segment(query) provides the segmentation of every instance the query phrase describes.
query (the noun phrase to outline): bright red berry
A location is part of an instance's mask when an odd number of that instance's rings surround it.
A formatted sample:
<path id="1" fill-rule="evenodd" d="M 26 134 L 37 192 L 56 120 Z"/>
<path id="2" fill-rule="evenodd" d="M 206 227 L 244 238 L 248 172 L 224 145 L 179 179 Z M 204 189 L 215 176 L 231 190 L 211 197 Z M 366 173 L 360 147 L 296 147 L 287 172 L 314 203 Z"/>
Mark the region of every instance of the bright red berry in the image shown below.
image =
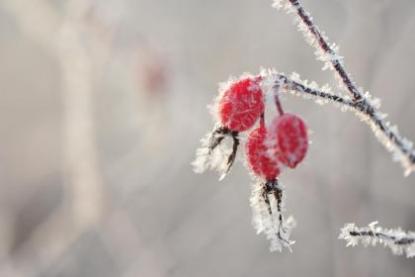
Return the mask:
<path id="1" fill-rule="evenodd" d="M 280 171 L 277 160 L 277 157 L 270 157 L 270 153 L 268 150 L 269 148 L 266 141 L 267 137 L 267 130 L 262 124 L 260 127 L 252 131 L 249 136 L 246 145 L 246 153 L 249 166 L 255 175 L 256 175 L 267 180 L 273 180 L 279 175 Z"/>
<path id="2" fill-rule="evenodd" d="M 224 93 L 219 102 L 218 110 L 219 114 L 219 118 L 222 125 L 233 131 L 237 131 L 239 132 L 244 131 L 252 127 L 256 121 L 264 111 L 264 104 L 263 93 L 259 84 L 261 80 L 260 78 L 245 78 L 233 83 Z"/>
<path id="3" fill-rule="evenodd" d="M 275 142 L 275 149 L 279 161 L 290 168 L 295 168 L 304 158 L 307 152 L 308 146 L 308 140 L 307 127 L 304 121 L 296 115 L 286 113 L 273 120 L 270 129 L 271 141 Z"/>

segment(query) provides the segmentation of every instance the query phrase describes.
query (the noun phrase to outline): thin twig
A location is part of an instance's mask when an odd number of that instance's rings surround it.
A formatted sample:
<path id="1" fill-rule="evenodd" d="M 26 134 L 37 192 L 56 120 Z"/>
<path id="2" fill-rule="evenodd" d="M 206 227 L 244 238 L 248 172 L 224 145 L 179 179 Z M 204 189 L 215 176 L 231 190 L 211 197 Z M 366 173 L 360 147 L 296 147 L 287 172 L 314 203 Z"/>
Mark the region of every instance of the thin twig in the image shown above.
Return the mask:
<path id="1" fill-rule="evenodd" d="M 390 248 L 394 254 L 401 255 L 405 253 L 407 257 L 415 257 L 415 234 L 412 232 L 406 232 L 400 229 L 385 229 L 377 225 L 377 222 L 373 222 L 366 227 L 359 227 L 352 223 L 345 225 L 342 229 L 339 238 L 347 241 L 347 246 L 356 246 L 361 242 L 364 246 L 375 245 L 379 243 Z"/>
<path id="2" fill-rule="evenodd" d="M 320 48 L 329 58 L 329 60 L 333 67 L 352 96 L 355 101 L 359 101 L 364 98 L 362 94 L 356 86 L 347 72 L 341 60 L 341 58 L 336 52 L 329 44 L 326 39 L 322 34 L 317 25 L 313 22 L 311 17 L 309 13 L 305 11 L 301 4 L 298 0 L 288 0 L 295 9 L 298 16 L 301 20 L 303 24 L 305 24 L 309 32 L 313 35 L 315 40 Z"/>
<path id="3" fill-rule="evenodd" d="M 285 85 L 288 90 L 292 90 L 297 92 L 304 93 L 317 97 L 333 101 L 345 106 L 354 107 L 354 102 L 345 98 L 341 96 L 322 91 L 322 90 L 315 89 L 308 86 L 299 82 L 293 80 L 287 76 L 282 74 L 277 74 L 276 77 L 276 84 L 280 84 L 281 82 Z"/>

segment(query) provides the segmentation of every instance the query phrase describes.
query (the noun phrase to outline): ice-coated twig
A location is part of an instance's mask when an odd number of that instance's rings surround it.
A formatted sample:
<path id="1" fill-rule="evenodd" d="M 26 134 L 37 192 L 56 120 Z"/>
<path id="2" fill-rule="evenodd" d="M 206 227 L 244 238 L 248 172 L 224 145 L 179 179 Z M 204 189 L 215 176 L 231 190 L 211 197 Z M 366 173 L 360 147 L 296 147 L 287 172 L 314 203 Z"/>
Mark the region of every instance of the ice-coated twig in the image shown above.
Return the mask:
<path id="1" fill-rule="evenodd" d="M 291 246 L 296 242 L 290 240 L 290 235 L 293 228 L 295 227 L 296 223 L 293 217 L 284 218 L 283 214 L 284 208 L 284 200 L 283 189 L 277 180 L 272 181 L 259 181 L 254 184 L 250 201 L 253 212 L 253 224 L 258 233 L 256 234 L 264 233 L 268 240 L 270 240 L 270 251 L 277 251 L 281 252 L 283 248 L 287 248 L 290 252 L 292 251 Z"/>
<path id="2" fill-rule="evenodd" d="M 328 39 L 315 23 L 314 23 L 310 14 L 306 11 L 298 0 L 274 0 L 273 6 L 279 9 L 283 8 L 290 14 L 294 14 L 296 22 L 300 31 L 302 32 L 307 42 L 316 49 L 315 53 L 318 60 L 324 62 L 324 66 L 323 69 L 329 68 L 335 71 L 348 92 L 352 95 L 355 101 L 359 101 L 363 98 L 363 94 L 356 86 L 350 75 L 346 70 L 343 63 L 343 57 L 337 54 L 338 47 L 334 44 L 330 45 Z"/>
<path id="3" fill-rule="evenodd" d="M 280 93 L 285 91 L 300 96 L 307 98 L 313 98 L 320 104 L 333 103 L 340 107 L 343 111 L 347 110 L 352 111 L 363 121 L 370 126 L 375 135 L 379 140 L 393 155 L 394 160 L 400 161 L 405 170 L 405 175 L 408 175 L 415 170 L 415 151 L 413 148 L 413 143 L 399 134 L 397 127 L 392 125 L 384 119 L 385 117 L 383 113 L 378 110 L 379 105 L 377 99 L 372 99 L 369 95 L 363 96 L 362 101 L 355 101 L 349 97 L 331 92 L 328 86 L 321 88 L 314 82 L 310 84 L 301 80 L 298 75 L 294 73 L 289 76 L 277 72 L 273 70 L 262 70 L 261 75 L 263 78 L 263 88 L 266 93 Z"/>
<path id="4" fill-rule="evenodd" d="M 397 229 L 386 229 L 379 226 L 377 221 L 371 223 L 366 227 L 358 227 L 353 223 L 346 224 L 341 230 L 339 238 L 346 240 L 347 244 L 346 246 L 355 246 L 361 243 L 366 247 L 369 246 L 375 246 L 379 244 L 390 248 L 394 255 L 401 255 L 405 254 L 407 258 L 411 258 L 415 256 L 415 232 L 406 232 L 399 228 Z"/>

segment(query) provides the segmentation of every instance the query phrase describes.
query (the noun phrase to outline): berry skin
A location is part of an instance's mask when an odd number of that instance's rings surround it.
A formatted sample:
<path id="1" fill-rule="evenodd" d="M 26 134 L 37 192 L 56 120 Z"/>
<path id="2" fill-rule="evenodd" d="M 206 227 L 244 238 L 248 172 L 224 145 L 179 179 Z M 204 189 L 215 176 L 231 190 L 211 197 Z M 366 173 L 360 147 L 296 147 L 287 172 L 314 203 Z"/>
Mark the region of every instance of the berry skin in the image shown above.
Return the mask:
<path id="1" fill-rule="evenodd" d="M 239 80 L 232 84 L 224 93 L 221 99 L 220 99 L 218 107 L 219 119 L 222 125 L 230 130 L 240 132 L 245 131 L 253 126 L 258 118 L 264 111 L 264 104 L 263 93 L 259 84 L 262 78 L 259 77 L 255 78 L 247 78 Z"/>
<path id="2" fill-rule="evenodd" d="M 271 140 L 276 143 L 274 147 L 279 161 L 283 164 L 291 168 L 295 168 L 304 158 L 308 149 L 308 140 L 307 127 L 304 121 L 296 115 L 286 113 L 273 120 L 270 130 Z"/>
<path id="3" fill-rule="evenodd" d="M 259 177 L 266 179 L 268 181 L 275 180 L 280 173 L 280 171 L 277 160 L 278 159 L 270 157 L 267 145 L 265 140 L 267 139 L 267 130 L 262 124 L 260 127 L 252 131 L 249 136 L 247 140 L 246 146 L 246 153 L 249 166 L 254 174 Z"/>

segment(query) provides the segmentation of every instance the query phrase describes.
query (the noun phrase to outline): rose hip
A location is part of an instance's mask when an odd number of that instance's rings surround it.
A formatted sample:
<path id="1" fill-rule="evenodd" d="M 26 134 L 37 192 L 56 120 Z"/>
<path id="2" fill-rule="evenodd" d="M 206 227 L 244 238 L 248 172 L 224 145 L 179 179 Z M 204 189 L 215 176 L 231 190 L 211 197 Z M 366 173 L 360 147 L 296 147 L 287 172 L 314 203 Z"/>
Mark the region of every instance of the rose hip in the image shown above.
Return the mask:
<path id="1" fill-rule="evenodd" d="M 252 127 L 257 120 L 264 111 L 264 104 L 263 93 L 259 84 L 261 80 L 258 76 L 255 78 L 245 78 L 237 81 L 230 86 L 224 93 L 221 99 L 220 99 L 218 107 L 219 119 L 222 125 L 230 130 L 239 132 L 244 131 Z"/>
<path id="2" fill-rule="evenodd" d="M 286 113 L 274 119 L 271 125 L 269 133 L 270 133 L 270 142 L 275 143 L 274 147 L 278 160 L 285 165 L 291 168 L 295 168 L 304 158 L 307 152 L 308 146 L 308 137 L 306 124 L 301 118 L 292 114 Z"/>
<path id="3" fill-rule="evenodd" d="M 260 127 L 252 131 L 249 136 L 246 145 L 246 153 L 249 166 L 255 175 L 259 177 L 263 178 L 269 181 L 273 180 L 279 175 L 280 171 L 276 157 L 269 157 L 270 153 L 266 142 L 267 136 L 267 130 L 262 124 Z"/>

